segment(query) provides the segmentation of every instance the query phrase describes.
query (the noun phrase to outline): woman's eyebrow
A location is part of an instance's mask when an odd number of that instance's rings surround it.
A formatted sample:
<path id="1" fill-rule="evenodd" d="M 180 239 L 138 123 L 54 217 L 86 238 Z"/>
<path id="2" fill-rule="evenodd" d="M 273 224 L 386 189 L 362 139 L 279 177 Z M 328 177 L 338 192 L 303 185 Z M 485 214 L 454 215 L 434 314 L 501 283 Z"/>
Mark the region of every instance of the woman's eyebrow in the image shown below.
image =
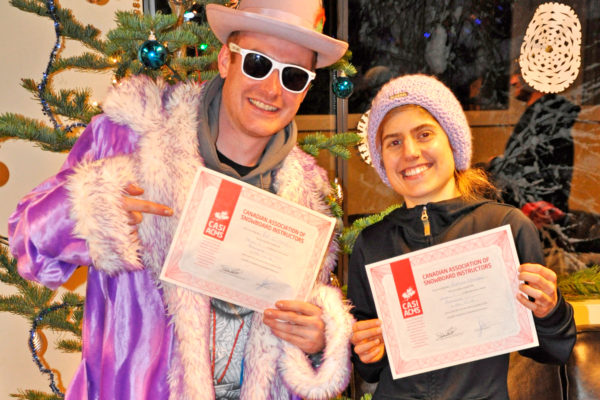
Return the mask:
<path id="1" fill-rule="evenodd" d="M 411 129 L 411 133 L 418 131 L 424 128 L 434 128 L 435 126 L 434 124 L 430 123 L 425 123 Z"/>
<path id="2" fill-rule="evenodd" d="M 421 130 L 425 128 L 434 128 L 435 126 L 434 124 L 430 123 L 425 123 L 411 129 L 410 132 L 413 133 Z M 392 137 L 397 137 L 403 135 L 398 131 L 394 131 L 382 134 L 382 141 L 387 138 Z"/>

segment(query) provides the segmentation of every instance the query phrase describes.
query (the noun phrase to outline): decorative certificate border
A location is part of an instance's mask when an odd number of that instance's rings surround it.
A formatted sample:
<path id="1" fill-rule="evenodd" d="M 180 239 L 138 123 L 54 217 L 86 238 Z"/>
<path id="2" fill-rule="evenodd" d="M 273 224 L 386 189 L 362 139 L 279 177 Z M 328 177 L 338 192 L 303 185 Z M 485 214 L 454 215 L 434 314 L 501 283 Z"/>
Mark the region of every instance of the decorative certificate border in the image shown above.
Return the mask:
<path id="1" fill-rule="evenodd" d="M 266 308 L 273 307 L 273 303 L 252 293 L 251 289 L 244 291 L 216 282 L 211 278 L 189 272 L 189 266 L 185 267 L 181 264 L 190 261 L 185 259 L 185 252 L 191 238 L 199 232 L 199 225 L 204 224 L 211 217 L 207 210 L 218 205 L 212 197 L 216 194 L 224 181 L 237 188 L 238 202 L 258 204 L 277 215 L 286 215 L 290 220 L 302 221 L 303 225 L 308 225 L 316 231 L 316 236 L 307 244 L 302 245 L 302 258 L 293 260 L 296 265 L 285 268 L 295 268 L 298 272 L 290 285 L 295 288 L 294 299 L 305 300 L 309 294 L 331 239 L 336 222 L 335 218 L 324 215 L 266 191 L 203 167 L 198 171 L 160 276 L 162 280 L 261 312 Z M 214 254 L 222 245 L 233 246 L 232 242 L 227 244 L 227 237 L 218 240 L 205 235 L 202 240 L 214 248 Z M 231 217 L 240 215 L 240 211 L 236 209 L 231 213 Z"/>
<path id="2" fill-rule="evenodd" d="M 516 299 L 519 284 L 517 270 L 519 263 L 510 227 L 506 225 L 501 227 L 368 265 L 366 267 L 378 314 L 381 321 L 386 350 L 394 379 L 408 376 L 523 349 L 538 346 L 538 341 L 531 311 L 520 304 Z M 500 256 L 501 266 L 505 268 L 507 279 L 503 282 L 494 282 L 499 291 L 505 289 L 511 292 L 516 315 L 507 317 L 514 319 L 519 327 L 515 332 L 508 332 L 500 337 L 495 337 L 488 340 L 465 340 L 465 346 L 451 346 L 441 349 L 424 351 L 425 355 L 421 357 L 407 357 L 403 349 L 410 345 L 397 334 L 398 326 L 407 326 L 397 322 L 403 318 L 422 327 L 424 323 L 423 315 L 407 316 L 399 315 L 398 310 L 403 310 L 407 308 L 403 304 L 402 293 L 390 294 L 390 285 L 385 286 L 385 281 L 390 282 L 393 278 L 393 266 L 400 262 L 410 266 L 410 273 L 418 277 L 419 266 L 435 263 L 442 265 L 450 259 L 455 260 L 463 257 L 467 261 L 470 254 L 483 252 L 493 253 Z M 411 293 L 410 302 L 416 304 L 420 313 L 428 313 L 428 300 L 418 288 L 423 285 L 422 279 L 412 279 L 416 281 L 415 294 Z M 458 278 L 450 273 L 447 283 Z M 447 279 L 442 275 L 438 275 L 438 279 Z"/>

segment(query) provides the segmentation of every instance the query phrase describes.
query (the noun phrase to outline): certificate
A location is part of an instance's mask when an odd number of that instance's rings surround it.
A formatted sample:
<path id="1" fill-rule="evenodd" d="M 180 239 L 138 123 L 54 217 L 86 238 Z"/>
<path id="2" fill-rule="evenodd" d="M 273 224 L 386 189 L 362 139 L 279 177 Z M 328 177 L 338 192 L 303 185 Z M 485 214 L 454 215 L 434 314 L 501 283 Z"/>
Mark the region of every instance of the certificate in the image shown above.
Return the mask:
<path id="1" fill-rule="evenodd" d="M 386 351 L 394 380 L 408 376 L 536 346 L 538 341 L 531 311 L 519 303 L 516 298 L 519 284 L 517 270 L 519 263 L 510 226 L 501 227 L 375 263 L 366 266 L 369 281 L 382 327 Z"/>
<path id="2" fill-rule="evenodd" d="M 273 194 L 206 168 L 199 168 L 160 276 L 162 280 L 261 312 L 281 299 L 305 300 L 309 294 L 331 239 L 336 220 Z"/>

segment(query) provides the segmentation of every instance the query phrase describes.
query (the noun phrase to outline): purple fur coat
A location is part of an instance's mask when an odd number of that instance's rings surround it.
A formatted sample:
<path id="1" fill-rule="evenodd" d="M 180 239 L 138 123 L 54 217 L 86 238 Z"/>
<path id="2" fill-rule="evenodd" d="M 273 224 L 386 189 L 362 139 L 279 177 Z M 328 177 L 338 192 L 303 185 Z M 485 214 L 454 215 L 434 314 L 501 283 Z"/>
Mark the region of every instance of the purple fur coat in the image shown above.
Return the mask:
<path id="1" fill-rule="evenodd" d="M 82 360 L 67 393 L 66 399 L 214 399 L 209 355 L 210 299 L 206 296 L 159 281 L 158 276 L 174 233 L 196 170 L 203 162 L 197 150 L 197 113 L 203 100 L 202 89 L 195 84 L 184 84 L 172 87 L 143 78 L 133 78 L 112 91 L 103 105 L 104 113 L 94 119 L 74 146 L 60 172 L 37 187 L 21 201 L 9 221 L 10 247 L 17 258 L 20 275 L 55 289 L 66 281 L 78 265 L 89 265 L 83 332 Z M 325 284 L 335 262 L 336 245 L 333 241 L 309 300 L 322 308 L 327 340 L 322 365 L 316 370 L 301 350 L 275 337 L 262 322 L 262 314 L 255 312 L 246 346 L 242 399 L 289 399 L 292 394 L 311 399 L 325 399 L 336 395 L 347 386 L 350 370 L 350 339 L 352 319 L 338 290 Z M 294 147 L 274 176 L 276 194 L 321 212 L 330 213 L 323 199 L 330 190 L 326 175 L 311 156 Z M 131 233 L 127 215 L 120 205 L 123 188 L 132 181 L 145 189 L 143 198 L 172 206 L 174 218 L 145 215 L 136 235 Z"/>

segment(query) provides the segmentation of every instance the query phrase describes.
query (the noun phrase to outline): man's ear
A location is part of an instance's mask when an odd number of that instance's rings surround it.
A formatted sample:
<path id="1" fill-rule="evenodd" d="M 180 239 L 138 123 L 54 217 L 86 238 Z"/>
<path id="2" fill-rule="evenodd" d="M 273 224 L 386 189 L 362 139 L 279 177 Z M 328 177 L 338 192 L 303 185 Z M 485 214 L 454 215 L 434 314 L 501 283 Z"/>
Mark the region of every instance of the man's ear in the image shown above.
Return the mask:
<path id="1" fill-rule="evenodd" d="M 220 50 L 218 57 L 218 68 L 221 78 L 225 79 L 227 75 L 231 61 L 231 53 L 227 45 L 223 45 Z"/>

